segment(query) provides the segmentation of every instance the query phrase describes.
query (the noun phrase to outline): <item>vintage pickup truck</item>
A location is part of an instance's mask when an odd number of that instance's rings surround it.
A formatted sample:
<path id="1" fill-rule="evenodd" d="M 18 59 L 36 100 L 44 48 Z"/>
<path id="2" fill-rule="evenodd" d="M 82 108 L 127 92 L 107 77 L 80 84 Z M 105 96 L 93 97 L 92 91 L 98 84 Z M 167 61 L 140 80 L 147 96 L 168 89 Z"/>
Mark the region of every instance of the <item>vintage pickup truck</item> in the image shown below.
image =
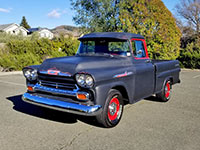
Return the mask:
<path id="1" fill-rule="evenodd" d="M 180 69 L 178 60 L 150 60 L 148 56 L 147 47 L 143 36 L 137 34 L 127 33 L 106 32 L 102 33 L 95 33 L 87 34 L 79 38 L 80 42 L 79 48 L 75 56 L 47 59 L 41 65 L 29 66 L 22 69 L 27 81 L 27 91 L 22 98 L 24 101 L 32 104 L 57 110 L 76 114 L 90 116 L 96 116 L 97 121 L 101 123 L 105 127 L 113 127 L 118 124 L 122 116 L 123 110 L 125 104 L 132 104 L 138 101 L 155 94 L 160 100 L 165 102 L 169 100 L 171 96 L 172 85 L 180 82 L 179 75 Z"/>

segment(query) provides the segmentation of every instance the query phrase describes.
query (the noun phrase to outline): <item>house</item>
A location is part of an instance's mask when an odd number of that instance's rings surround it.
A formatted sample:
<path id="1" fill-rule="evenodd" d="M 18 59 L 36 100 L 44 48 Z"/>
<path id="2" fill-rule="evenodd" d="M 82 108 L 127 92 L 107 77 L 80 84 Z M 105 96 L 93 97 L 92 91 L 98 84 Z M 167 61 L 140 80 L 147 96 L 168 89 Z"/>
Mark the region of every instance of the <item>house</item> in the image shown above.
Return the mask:
<path id="1" fill-rule="evenodd" d="M 24 36 L 27 36 L 28 30 L 23 27 L 18 25 L 19 24 L 13 23 L 9 24 L 4 24 L 0 25 L 0 31 L 2 32 L 6 32 L 7 33 L 16 35 L 21 34 Z"/>
<path id="2" fill-rule="evenodd" d="M 46 38 L 51 39 L 55 36 L 54 35 L 49 29 L 45 28 L 30 28 L 29 30 L 28 28 L 29 34 L 35 33 L 33 32 L 38 32 L 40 37 L 42 38 Z"/>

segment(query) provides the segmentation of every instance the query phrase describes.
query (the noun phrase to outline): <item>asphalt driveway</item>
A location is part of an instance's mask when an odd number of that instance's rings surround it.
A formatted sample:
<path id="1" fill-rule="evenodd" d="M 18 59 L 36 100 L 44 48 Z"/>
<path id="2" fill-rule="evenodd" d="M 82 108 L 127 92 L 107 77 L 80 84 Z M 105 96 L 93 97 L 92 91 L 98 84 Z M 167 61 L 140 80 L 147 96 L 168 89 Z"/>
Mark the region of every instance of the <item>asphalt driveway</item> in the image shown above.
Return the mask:
<path id="1" fill-rule="evenodd" d="M 98 126 L 92 117 L 88 118 L 38 107 L 25 103 L 21 99 L 21 95 L 26 91 L 25 80 L 22 75 L 18 74 L 8 75 L 0 75 L 0 150 L 70 150 L 74 149 L 89 150 L 104 150 L 108 149 L 113 150 L 200 150 L 200 71 L 195 71 L 185 70 L 181 72 L 181 84 L 178 84 L 173 87 L 173 94 L 171 99 L 168 103 L 157 102 L 152 97 L 132 105 L 126 105 L 122 119 L 119 125 L 114 128 L 108 129 L 102 128 Z"/>

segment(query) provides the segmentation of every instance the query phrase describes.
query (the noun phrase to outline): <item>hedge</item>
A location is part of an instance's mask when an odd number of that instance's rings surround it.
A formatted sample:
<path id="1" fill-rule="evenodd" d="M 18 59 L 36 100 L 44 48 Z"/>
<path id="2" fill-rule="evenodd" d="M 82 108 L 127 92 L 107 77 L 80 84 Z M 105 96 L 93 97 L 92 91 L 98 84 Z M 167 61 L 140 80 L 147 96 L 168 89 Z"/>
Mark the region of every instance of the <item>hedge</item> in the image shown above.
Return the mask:
<path id="1" fill-rule="evenodd" d="M 190 43 L 188 43 L 186 47 L 182 49 L 180 55 L 178 59 L 180 62 L 182 68 L 200 69 L 200 39 L 196 39 L 196 40 Z"/>
<path id="2" fill-rule="evenodd" d="M 11 38 L 9 41 L 7 38 L 6 46 L 2 48 L 1 46 L 0 51 L 0 66 L 4 68 L 4 71 L 20 70 L 24 67 L 30 65 L 40 64 L 47 58 L 57 57 L 64 56 L 70 56 L 76 53 L 79 44 L 78 40 L 75 39 L 71 37 L 64 38 L 63 36 L 59 38 L 55 38 L 51 40 L 44 38 L 39 39 L 37 38 L 33 39 L 29 37 L 30 38 L 22 38 L 20 39 L 17 35 L 16 38 Z"/>

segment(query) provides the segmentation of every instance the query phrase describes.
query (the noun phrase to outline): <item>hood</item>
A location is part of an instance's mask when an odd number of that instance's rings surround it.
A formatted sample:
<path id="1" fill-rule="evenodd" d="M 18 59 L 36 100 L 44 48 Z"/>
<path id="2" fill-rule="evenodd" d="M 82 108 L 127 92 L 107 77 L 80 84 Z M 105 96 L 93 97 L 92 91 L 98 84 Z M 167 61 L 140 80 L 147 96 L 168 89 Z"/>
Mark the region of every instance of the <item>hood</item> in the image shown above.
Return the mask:
<path id="1" fill-rule="evenodd" d="M 69 57 L 64 57 L 49 59 L 45 60 L 40 66 L 39 70 L 40 72 L 44 71 L 48 71 L 54 70 L 51 72 L 56 73 L 56 71 L 58 71 L 63 73 L 67 73 L 69 75 L 73 75 L 78 72 L 88 72 L 88 70 L 98 69 L 101 68 L 101 69 L 106 68 L 120 67 L 125 66 L 130 64 L 129 58 L 128 60 L 127 57 L 118 57 L 102 56 L 104 57 L 96 56 L 71 56 Z"/>

